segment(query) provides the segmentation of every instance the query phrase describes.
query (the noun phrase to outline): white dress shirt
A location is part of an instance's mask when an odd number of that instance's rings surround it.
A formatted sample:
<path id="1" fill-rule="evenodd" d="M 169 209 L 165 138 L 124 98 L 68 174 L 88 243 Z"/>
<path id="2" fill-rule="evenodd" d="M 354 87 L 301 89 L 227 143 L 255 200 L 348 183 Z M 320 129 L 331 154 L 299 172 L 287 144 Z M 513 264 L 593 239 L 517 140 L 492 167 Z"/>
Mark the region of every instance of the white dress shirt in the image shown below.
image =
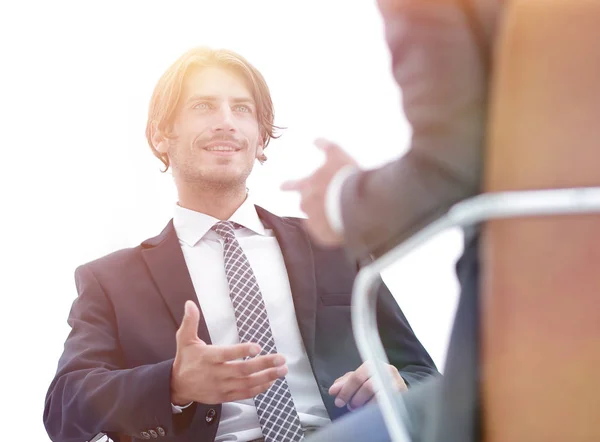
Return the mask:
<path id="1" fill-rule="evenodd" d="M 229 220 L 241 224 L 244 228 L 235 230 L 236 237 L 251 265 L 262 293 L 278 353 L 285 356 L 288 368 L 287 381 L 303 428 L 320 427 L 330 422 L 308 359 L 298 326 L 287 272 L 280 247 L 272 231 L 265 229 L 249 196 Z M 210 228 L 219 220 L 208 215 L 183 208 L 176 205 L 174 217 L 174 225 L 193 284 L 213 345 L 232 345 L 239 342 L 234 310 L 229 295 L 229 289 L 224 267 L 222 238 Z M 248 441 L 262 436 L 254 401 L 250 399 L 223 404 L 216 442 L 235 441 Z"/>
<path id="2" fill-rule="evenodd" d="M 335 232 L 340 235 L 343 235 L 344 231 L 342 212 L 342 205 L 341 196 L 343 186 L 347 179 L 357 171 L 357 167 L 353 165 L 347 165 L 340 169 L 334 176 L 330 182 L 326 190 L 325 201 L 325 205 L 326 217 L 330 225 Z"/>

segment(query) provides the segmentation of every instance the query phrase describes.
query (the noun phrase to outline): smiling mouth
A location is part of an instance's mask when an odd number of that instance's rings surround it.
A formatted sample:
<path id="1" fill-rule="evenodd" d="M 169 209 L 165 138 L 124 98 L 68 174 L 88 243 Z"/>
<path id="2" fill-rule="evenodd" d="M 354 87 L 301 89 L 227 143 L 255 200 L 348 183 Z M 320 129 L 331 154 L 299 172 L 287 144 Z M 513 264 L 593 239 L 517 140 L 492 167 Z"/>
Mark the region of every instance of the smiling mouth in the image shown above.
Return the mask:
<path id="1" fill-rule="evenodd" d="M 221 145 L 217 145 L 213 146 L 205 147 L 204 150 L 212 152 L 236 152 L 242 149 L 239 149 L 241 148 L 231 146 Z"/>

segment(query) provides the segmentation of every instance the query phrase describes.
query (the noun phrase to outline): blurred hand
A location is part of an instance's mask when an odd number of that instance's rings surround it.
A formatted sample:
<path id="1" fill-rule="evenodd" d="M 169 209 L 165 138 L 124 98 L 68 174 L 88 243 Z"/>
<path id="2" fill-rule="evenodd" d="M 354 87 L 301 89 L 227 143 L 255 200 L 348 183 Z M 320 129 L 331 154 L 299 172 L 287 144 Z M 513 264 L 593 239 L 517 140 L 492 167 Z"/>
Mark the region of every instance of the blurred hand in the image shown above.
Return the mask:
<path id="1" fill-rule="evenodd" d="M 349 165 L 357 166 L 355 160 L 335 144 L 324 139 L 317 139 L 314 144 L 326 154 L 325 163 L 309 177 L 294 181 L 287 181 L 281 186 L 282 190 L 299 192 L 301 197 L 301 208 L 308 216 L 306 223 L 307 229 L 313 238 L 322 245 L 333 246 L 342 244 L 343 237 L 334 231 L 329 222 L 326 211 L 326 195 L 329 184 L 338 171 Z"/>
<path id="2" fill-rule="evenodd" d="M 363 363 L 359 368 L 354 371 L 349 372 L 337 379 L 329 389 L 329 394 L 336 397 L 335 404 L 338 408 L 346 406 L 349 410 L 353 410 L 373 401 L 376 400 L 375 395 L 376 391 L 368 368 L 367 363 Z M 398 392 L 407 390 L 406 384 L 396 368 L 392 365 L 386 364 L 394 380 L 394 387 Z"/>
<path id="3" fill-rule="evenodd" d="M 198 307 L 191 301 L 186 301 L 183 321 L 176 335 L 177 349 L 171 376 L 171 402 L 176 405 L 185 405 L 193 401 L 206 404 L 215 404 L 251 398 L 267 390 L 277 378 L 287 375 L 287 367 L 283 356 L 276 354 L 265 355 L 254 357 L 260 353 L 261 349 L 257 344 L 247 343 L 229 346 L 208 345 L 197 337 L 199 317 Z M 239 360 L 247 357 L 253 357 L 253 359 Z"/>

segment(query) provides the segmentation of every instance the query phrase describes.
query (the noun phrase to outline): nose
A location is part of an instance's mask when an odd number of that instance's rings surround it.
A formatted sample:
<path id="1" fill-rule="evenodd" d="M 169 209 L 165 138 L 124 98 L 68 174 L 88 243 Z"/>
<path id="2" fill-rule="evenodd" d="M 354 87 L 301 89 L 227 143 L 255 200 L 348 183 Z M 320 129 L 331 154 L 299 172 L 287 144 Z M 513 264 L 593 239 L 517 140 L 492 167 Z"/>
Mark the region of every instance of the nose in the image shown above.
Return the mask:
<path id="1" fill-rule="evenodd" d="M 213 124 L 213 131 L 218 133 L 229 132 L 235 132 L 236 130 L 232 110 L 228 104 L 222 104 L 215 113 L 215 118 Z"/>

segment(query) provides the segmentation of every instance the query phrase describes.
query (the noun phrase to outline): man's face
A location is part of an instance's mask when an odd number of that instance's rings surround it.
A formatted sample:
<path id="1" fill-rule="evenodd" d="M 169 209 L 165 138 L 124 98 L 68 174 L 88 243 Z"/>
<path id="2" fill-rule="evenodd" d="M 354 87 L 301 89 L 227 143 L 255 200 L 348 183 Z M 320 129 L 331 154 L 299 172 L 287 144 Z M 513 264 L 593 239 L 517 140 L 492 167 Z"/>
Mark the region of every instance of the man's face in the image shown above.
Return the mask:
<path id="1" fill-rule="evenodd" d="M 168 153 L 176 181 L 180 183 L 200 183 L 204 186 L 219 188 L 242 186 L 251 172 L 255 158 L 262 154 L 263 141 L 260 136 L 255 104 L 249 89 L 241 76 L 230 70 L 214 66 L 191 69 L 188 73 L 183 85 L 178 108 L 173 124 L 173 137 L 168 144 Z"/>

